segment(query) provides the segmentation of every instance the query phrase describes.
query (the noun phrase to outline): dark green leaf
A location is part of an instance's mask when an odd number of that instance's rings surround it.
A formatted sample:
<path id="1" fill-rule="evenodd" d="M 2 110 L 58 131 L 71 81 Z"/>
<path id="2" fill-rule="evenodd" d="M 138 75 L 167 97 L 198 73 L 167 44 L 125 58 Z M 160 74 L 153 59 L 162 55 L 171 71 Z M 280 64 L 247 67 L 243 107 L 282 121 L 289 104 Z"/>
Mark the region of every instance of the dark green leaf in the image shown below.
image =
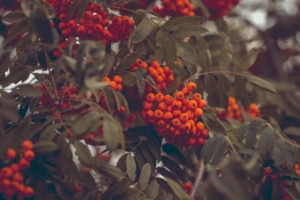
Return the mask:
<path id="1" fill-rule="evenodd" d="M 73 14 L 77 6 L 79 5 L 80 1 L 81 0 L 76 0 L 72 1 L 72 2 L 68 10 L 67 17 L 66 16 L 66 21 L 68 21 L 72 18 L 71 17 Z"/>
<path id="2" fill-rule="evenodd" d="M 138 43 L 142 41 L 149 35 L 152 30 L 154 26 L 154 25 L 150 19 L 146 17 L 144 17 L 144 18 L 141 22 L 136 28 L 132 34 L 132 35 L 131 39 L 132 43 Z"/>
<path id="3" fill-rule="evenodd" d="M 245 84 L 244 80 L 240 76 L 236 75 L 235 78 L 235 83 L 236 95 L 237 99 L 241 101 L 241 102 L 244 107 L 244 108 L 249 109 L 250 103 L 249 95 L 248 95 Z"/>
<path id="4" fill-rule="evenodd" d="M 172 200 L 173 198 L 174 197 L 170 194 L 167 194 L 163 195 L 156 199 L 159 200 Z"/>
<path id="5" fill-rule="evenodd" d="M 297 149 L 296 145 L 292 145 L 286 142 L 284 139 L 280 138 L 276 140 L 273 151 L 273 159 L 275 163 L 274 166 L 277 166 L 275 167 L 280 168 L 282 164 L 286 163 L 289 168 L 293 168 L 294 166 L 295 161 L 296 157 Z"/>
<path id="6" fill-rule="evenodd" d="M 222 18 L 219 18 L 219 19 L 215 21 L 217 27 L 219 31 L 226 33 L 227 33 L 228 29 L 228 25 L 226 21 Z"/>
<path id="7" fill-rule="evenodd" d="M 221 124 L 218 119 L 216 115 L 213 111 L 211 107 L 207 106 L 203 109 L 203 113 L 202 118 L 205 125 L 210 131 L 216 134 L 226 135 L 226 131 L 225 129 Z"/>
<path id="8" fill-rule="evenodd" d="M 89 0 L 82 0 L 77 13 L 77 22 L 79 22 L 87 6 L 89 2 Z"/>
<path id="9" fill-rule="evenodd" d="M 173 173 L 166 169 L 162 167 L 157 167 L 156 169 L 157 173 L 158 173 L 163 176 L 172 179 L 177 182 L 179 181 L 178 179 Z"/>
<path id="10" fill-rule="evenodd" d="M 156 178 L 157 181 L 159 185 L 165 192 L 166 193 L 170 193 L 175 195 L 175 194 L 172 189 L 169 185 L 164 179 L 160 178 Z"/>
<path id="11" fill-rule="evenodd" d="M 182 38 L 194 36 L 200 36 L 205 33 L 209 31 L 206 28 L 194 26 L 188 26 L 190 27 L 186 27 L 184 28 L 178 29 L 172 33 L 172 37 L 178 38 Z"/>
<path id="12" fill-rule="evenodd" d="M 256 59 L 258 54 L 258 50 L 256 49 L 251 49 L 247 54 L 243 56 L 239 62 L 236 67 L 236 71 L 242 71 L 246 70 L 251 66 L 253 65 Z"/>
<path id="13" fill-rule="evenodd" d="M 130 56 L 124 61 L 120 63 L 119 68 L 119 72 L 122 72 L 128 70 L 137 59 L 137 57 L 138 59 L 140 55 L 139 53 L 135 53 Z M 127 75 L 131 73 L 128 73 L 123 76 L 127 76 L 125 75 L 129 76 Z"/>
<path id="14" fill-rule="evenodd" d="M 61 128 L 62 126 L 62 124 L 53 124 L 48 126 L 42 131 L 42 132 L 39 138 L 39 141 L 51 141 L 56 137 L 58 133 L 57 134 L 56 130 Z"/>
<path id="15" fill-rule="evenodd" d="M 84 165 L 90 167 L 93 165 L 94 161 L 94 160 L 88 147 L 88 146 L 85 145 L 77 140 L 75 140 L 74 139 L 73 144 L 76 149 L 76 153 L 78 156 L 79 161 Z"/>
<path id="16" fill-rule="evenodd" d="M 148 186 L 149 179 L 151 175 L 151 167 L 149 163 L 147 163 L 142 167 L 141 172 L 141 174 L 139 178 L 139 186 L 141 190 L 145 190 Z"/>
<path id="17" fill-rule="evenodd" d="M 125 176 L 126 175 L 122 172 L 123 171 L 115 166 L 104 163 L 101 163 L 100 166 L 97 167 L 97 171 L 98 171 L 102 174 L 115 180 L 122 180 Z"/>
<path id="18" fill-rule="evenodd" d="M 148 80 L 154 87 L 157 92 L 158 90 L 158 89 L 157 85 L 155 81 L 152 77 L 151 75 L 146 75 L 146 80 Z"/>
<path id="19" fill-rule="evenodd" d="M 258 132 L 261 127 L 261 126 L 265 121 L 261 119 L 257 119 L 250 123 L 247 133 L 246 140 L 246 142 L 245 143 L 247 148 L 251 148 L 256 139 L 256 136 Z"/>
<path id="20" fill-rule="evenodd" d="M 246 133 L 247 133 L 250 123 L 248 122 L 243 123 L 240 127 L 239 126 L 237 138 L 239 142 L 242 142 Z"/>
<path id="21" fill-rule="evenodd" d="M 125 153 L 127 154 L 123 154 L 119 159 L 116 165 L 119 169 L 121 169 L 125 174 L 127 171 L 127 155 L 130 153 Z"/>
<path id="22" fill-rule="evenodd" d="M 187 71 L 183 68 L 176 65 L 175 66 L 173 69 L 173 72 L 179 76 L 184 80 L 190 77 L 189 76 L 189 75 Z"/>
<path id="23" fill-rule="evenodd" d="M 23 84 L 25 85 L 20 85 L 16 87 L 17 88 L 13 90 L 13 93 L 17 94 L 21 96 L 32 97 L 38 97 L 42 95 L 42 93 L 40 89 L 36 87 L 32 87 L 34 86 L 29 84 Z"/>
<path id="24" fill-rule="evenodd" d="M 154 181 L 153 179 L 148 187 L 148 195 L 150 199 L 156 199 L 156 198 L 158 195 L 158 185 L 156 180 L 154 178 Z"/>
<path id="25" fill-rule="evenodd" d="M 128 176 L 131 181 L 134 181 L 136 177 L 136 163 L 134 159 L 131 155 L 132 154 L 127 154 L 126 159 L 126 167 Z"/>
<path id="26" fill-rule="evenodd" d="M 27 20 L 25 19 L 23 20 L 15 26 L 9 30 L 8 35 L 5 39 L 4 41 L 4 45 L 5 45 L 14 40 L 17 36 L 25 33 L 28 32 L 30 27 Z"/>
<path id="27" fill-rule="evenodd" d="M 35 153 L 40 154 L 50 154 L 58 150 L 59 148 L 59 147 L 56 143 L 49 141 L 41 141 L 34 144 L 34 145 L 33 149 Z"/>
<path id="28" fill-rule="evenodd" d="M 251 75 L 247 75 L 247 80 L 253 84 L 263 89 L 270 91 L 274 93 L 276 93 L 276 90 L 273 85 L 272 85 L 268 82 L 258 77 Z"/>
<path id="29" fill-rule="evenodd" d="M 172 171 L 174 175 L 176 175 L 182 182 L 186 182 L 185 181 L 184 171 L 182 169 L 176 162 L 172 160 L 169 157 L 163 156 L 161 158 L 162 163 L 168 168 L 168 169 Z"/>
<path id="30" fill-rule="evenodd" d="M 167 32 L 166 32 L 162 29 L 160 29 L 156 34 L 156 44 L 157 46 L 161 46 L 166 43 L 169 39 L 169 36 Z"/>
<path id="31" fill-rule="evenodd" d="M 267 176 L 261 188 L 262 195 L 264 200 L 271 200 L 272 196 L 273 188 L 272 180 L 270 176 Z"/>
<path id="32" fill-rule="evenodd" d="M 287 135 L 300 136 L 300 128 L 299 127 L 291 126 L 292 127 L 288 127 L 283 130 L 283 132 L 287 134 Z"/>
<path id="33" fill-rule="evenodd" d="M 230 88 L 230 83 L 228 79 L 225 75 L 221 74 L 220 73 L 218 80 L 218 86 L 225 94 L 229 95 L 231 87 Z"/>
<path id="34" fill-rule="evenodd" d="M 122 76 L 122 80 L 123 78 L 122 82 L 125 86 L 132 87 L 137 83 L 137 78 L 135 74 L 130 72 L 131 73 L 127 73 Z"/>
<path id="35" fill-rule="evenodd" d="M 162 142 L 161 138 L 160 138 L 154 134 L 149 134 L 146 139 L 146 142 L 152 153 L 156 159 L 159 164 L 161 157 L 161 144 Z"/>
<path id="36" fill-rule="evenodd" d="M 129 181 L 125 180 L 123 180 L 107 190 L 108 191 L 105 191 L 102 197 L 104 199 L 109 199 L 114 198 L 125 193 L 129 188 L 131 184 L 130 183 Z"/>
<path id="37" fill-rule="evenodd" d="M 221 160 L 221 159 L 228 147 L 228 141 L 223 137 L 225 136 L 217 135 L 213 137 L 205 143 L 201 151 L 201 157 L 203 158 L 204 162 L 204 164 L 210 164 L 213 160 L 213 162 L 216 166 Z M 216 157 L 216 158 L 213 157 L 217 156 Z"/>
<path id="38" fill-rule="evenodd" d="M 271 200 L 281 200 L 281 191 L 280 186 L 278 182 L 274 181 L 273 184 L 272 192 L 272 196 Z"/>
<path id="39" fill-rule="evenodd" d="M 207 92 L 209 96 L 207 98 L 209 106 L 210 104 L 213 107 L 218 107 L 219 105 L 219 96 L 217 88 L 218 88 L 218 85 L 215 79 L 212 75 L 205 75 L 204 80 L 205 87 L 206 91 Z"/>
<path id="40" fill-rule="evenodd" d="M 166 22 L 162 27 L 166 30 L 169 31 L 174 31 L 181 28 L 193 26 L 196 26 L 204 22 L 206 19 L 202 17 L 198 16 L 183 16 L 185 17 L 181 17 L 175 18 Z"/>
<path id="41" fill-rule="evenodd" d="M 108 105 L 109 112 L 112 116 L 114 112 L 114 110 L 115 106 L 114 108 L 113 97 L 113 95 L 111 91 L 112 90 L 110 90 L 107 88 L 102 88 L 101 90 L 103 93 L 106 101 L 107 107 Z"/>
<path id="42" fill-rule="evenodd" d="M 20 12 L 12 12 L 14 13 L 9 13 L 3 16 L 2 19 L 4 21 L 12 23 L 19 23 L 26 18 L 26 15 L 24 13 Z"/>
<path id="43" fill-rule="evenodd" d="M 199 94 L 203 95 L 204 89 L 204 87 L 201 80 L 197 78 L 193 78 L 189 81 L 196 83 L 197 87 L 194 91 L 194 93 L 201 93 Z"/>
<path id="44" fill-rule="evenodd" d="M 147 163 L 147 161 L 142 152 L 141 148 L 139 146 L 135 148 L 134 153 L 135 159 L 140 169 Z"/>
<path id="45" fill-rule="evenodd" d="M 165 57 L 166 65 L 172 69 L 173 69 L 176 56 L 176 47 L 174 41 L 170 39 L 166 44 L 165 49 Z"/>
<path id="46" fill-rule="evenodd" d="M 163 62 L 165 58 L 165 49 L 166 45 L 168 42 L 167 40 L 163 45 L 156 49 L 155 54 L 155 59 L 160 62 Z"/>
<path id="47" fill-rule="evenodd" d="M 145 82 L 144 77 L 146 73 L 146 70 L 143 68 L 138 68 L 136 71 L 137 80 L 137 84 L 140 96 L 141 97 L 142 97 L 145 89 Z"/>
<path id="48" fill-rule="evenodd" d="M 169 185 L 172 189 L 174 193 L 178 196 L 179 199 L 184 200 L 192 200 L 195 199 L 187 194 L 186 193 L 180 185 L 171 179 L 167 178 L 166 179 Z"/>
<path id="49" fill-rule="evenodd" d="M 26 67 L 22 67 L 18 68 L 18 70 L 11 71 L 9 75 L 3 80 L 2 85 L 4 87 L 5 87 L 11 84 L 12 83 L 18 83 L 24 76 L 29 75 L 30 71 L 31 71 L 31 67 L 29 66 L 24 66 Z"/>
<path id="50" fill-rule="evenodd" d="M 176 40 L 175 45 L 177 52 L 184 61 L 191 64 L 195 64 L 197 59 L 197 56 L 195 51 L 193 47 L 189 43 L 181 41 L 177 41 Z"/>
<path id="51" fill-rule="evenodd" d="M 156 164 L 156 160 L 154 156 L 151 152 L 149 147 L 145 141 L 143 141 L 142 143 L 141 141 L 140 147 L 144 156 L 146 159 L 147 163 L 149 163 L 151 167 L 152 173 L 154 172 Z"/>
<path id="52" fill-rule="evenodd" d="M 7 72 L 9 66 L 11 62 L 10 59 L 10 52 L 8 51 L 6 51 L 0 55 L 0 76 L 1 76 L 6 72 Z"/>
<path id="53" fill-rule="evenodd" d="M 20 116 L 19 115 L 18 111 L 16 107 L 10 107 L 3 105 L 1 105 L 0 108 L 0 116 L 3 116 L 8 119 L 16 123 L 18 122 Z"/>
<path id="54" fill-rule="evenodd" d="M 169 156 L 176 160 L 178 162 L 184 165 L 187 165 L 187 161 L 183 154 L 179 151 L 177 147 L 171 144 L 169 144 L 165 143 L 162 147 L 163 151 Z"/>

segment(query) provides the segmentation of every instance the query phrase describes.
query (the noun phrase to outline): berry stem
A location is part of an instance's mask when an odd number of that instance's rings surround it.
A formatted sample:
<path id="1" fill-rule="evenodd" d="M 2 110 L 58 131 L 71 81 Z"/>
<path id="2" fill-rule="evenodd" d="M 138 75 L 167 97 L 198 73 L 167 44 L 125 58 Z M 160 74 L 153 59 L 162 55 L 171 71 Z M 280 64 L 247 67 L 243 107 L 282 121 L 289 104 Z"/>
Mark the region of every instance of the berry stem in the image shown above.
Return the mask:
<path id="1" fill-rule="evenodd" d="M 200 160 L 200 162 L 198 170 L 196 176 L 194 185 L 191 192 L 191 196 L 194 197 L 195 197 L 196 192 L 199 187 L 200 183 L 201 183 L 204 173 L 205 166 L 204 165 L 204 161 L 202 160 Z"/>

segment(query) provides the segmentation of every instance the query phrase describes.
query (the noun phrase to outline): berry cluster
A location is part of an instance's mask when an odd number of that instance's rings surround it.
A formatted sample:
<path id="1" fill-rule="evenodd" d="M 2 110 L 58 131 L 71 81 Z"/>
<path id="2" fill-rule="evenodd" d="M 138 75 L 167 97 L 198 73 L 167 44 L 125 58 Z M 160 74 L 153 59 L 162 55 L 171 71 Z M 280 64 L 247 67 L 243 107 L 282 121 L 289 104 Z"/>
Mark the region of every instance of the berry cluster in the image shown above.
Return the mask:
<path id="1" fill-rule="evenodd" d="M 244 120 L 242 116 L 241 112 L 246 112 L 252 117 L 255 119 L 258 118 L 260 111 L 260 110 L 255 103 L 250 104 L 250 106 L 249 110 L 245 110 L 245 109 L 240 107 L 234 97 L 229 97 L 228 106 L 227 112 L 221 111 L 218 112 L 218 116 L 221 120 L 225 120 L 227 116 L 229 118 L 230 118 L 243 122 Z"/>
<path id="2" fill-rule="evenodd" d="M 115 76 L 114 76 L 112 81 L 107 77 L 106 77 L 101 81 L 110 83 L 110 87 L 115 90 L 121 92 L 123 87 L 122 84 L 122 80 L 121 76 L 117 76 L 119 75 Z"/>
<path id="3" fill-rule="evenodd" d="M 201 94 L 197 93 L 192 94 L 196 87 L 196 83 L 191 82 L 181 91 L 177 91 L 174 98 L 170 95 L 164 95 L 160 93 L 156 94 L 150 93 L 146 96 L 146 100 L 143 104 L 143 110 L 141 114 L 143 119 L 145 120 L 148 125 L 153 125 L 159 136 L 166 139 L 167 143 L 173 143 L 179 146 L 187 146 L 202 145 L 205 143 L 205 139 L 208 135 L 208 131 L 205 127 L 203 123 L 198 121 L 198 118 L 202 116 L 203 112 L 202 108 L 203 109 L 206 105 L 206 101 L 202 99 Z"/>
<path id="4" fill-rule="evenodd" d="M 212 20 L 214 20 L 224 16 L 227 15 L 227 14 L 230 10 L 232 8 L 239 3 L 240 0 L 225 0 L 219 1 L 203 0 L 203 2 L 210 12 L 211 17 L 209 18 Z"/>
<path id="5" fill-rule="evenodd" d="M 182 183 L 182 187 L 188 195 L 189 194 L 190 194 L 192 190 L 193 185 L 192 184 L 191 182 L 184 182 L 186 183 Z"/>
<path id="6" fill-rule="evenodd" d="M 28 140 L 27 140 L 22 143 L 23 151 L 22 157 L 19 159 L 18 163 L 12 163 L 8 166 L 2 167 L 0 171 L 0 193 L 3 193 L 4 199 L 9 200 L 14 198 L 14 196 L 15 196 L 17 200 L 23 200 L 23 199 L 32 197 L 34 194 L 34 190 L 29 186 L 25 186 L 24 183 L 24 178 L 23 174 L 21 170 L 25 170 L 29 168 L 30 166 L 30 162 L 35 158 L 35 154 L 32 150 L 33 146 L 32 142 Z M 6 158 L 10 160 L 15 160 L 17 156 L 16 152 L 13 148 L 9 148 L 6 154 Z"/>
<path id="7" fill-rule="evenodd" d="M 66 0 L 65 2 L 62 0 L 46 0 L 54 9 L 59 19 L 59 23 L 52 23 L 60 32 L 62 36 L 62 40 L 60 44 L 61 47 L 64 46 L 62 43 L 67 40 L 70 40 L 77 37 L 82 40 L 88 39 L 93 40 L 102 41 L 106 46 L 111 42 L 117 42 L 121 40 L 127 39 L 131 32 L 132 27 L 134 26 L 134 22 L 126 15 L 121 17 L 115 16 L 112 18 L 111 23 L 108 17 L 108 13 L 103 9 L 102 5 L 91 2 L 90 1 L 88 5 L 80 20 L 76 22 L 76 17 L 81 3 L 79 3 L 74 12 L 70 20 L 67 22 L 67 14 L 70 7 L 72 3 L 72 0 Z M 54 53 L 54 57 L 60 56 L 57 49 Z"/>
<path id="8" fill-rule="evenodd" d="M 194 5 L 188 0 L 162 0 L 162 8 L 160 8 L 157 6 L 153 6 L 153 11 L 163 17 L 170 16 L 193 16 L 195 15 L 194 10 Z"/>

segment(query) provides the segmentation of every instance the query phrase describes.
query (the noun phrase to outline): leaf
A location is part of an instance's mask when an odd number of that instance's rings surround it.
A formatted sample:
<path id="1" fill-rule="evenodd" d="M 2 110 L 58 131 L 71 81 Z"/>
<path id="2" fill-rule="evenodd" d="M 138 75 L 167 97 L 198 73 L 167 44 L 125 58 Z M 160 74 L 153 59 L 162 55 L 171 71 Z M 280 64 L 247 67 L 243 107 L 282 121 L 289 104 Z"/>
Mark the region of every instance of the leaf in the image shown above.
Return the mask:
<path id="1" fill-rule="evenodd" d="M 284 185 L 284 189 L 288 194 L 291 198 L 297 200 L 295 199 L 300 199 L 300 194 L 298 190 L 297 190 L 295 186 L 291 185 Z"/>
<path id="2" fill-rule="evenodd" d="M 247 133 L 250 123 L 249 122 L 245 122 L 239 127 L 238 132 L 237 138 L 239 142 L 242 142 L 246 133 Z"/>
<path id="3" fill-rule="evenodd" d="M 86 9 L 89 2 L 89 0 L 82 0 L 79 7 L 77 14 L 77 22 L 79 22 L 82 17 L 83 14 Z"/>
<path id="4" fill-rule="evenodd" d="M 300 136 L 300 128 L 295 126 L 290 126 L 292 127 L 288 127 L 283 130 L 283 132 L 289 135 L 298 136 Z"/>
<path id="5" fill-rule="evenodd" d="M 125 61 L 121 62 L 118 68 L 119 68 L 119 72 L 122 72 L 128 70 L 137 59 L 139 58 L 140 54 L 138 53 L 133 53 L 132 55 L 128 57 Z M 126 75 L 128 76 L 128 74 L 130 74 L 132 73 L 128 73 L 123 76 L 127 76 Z"/>
<path id="6" fill-rule="evenodd" d="M 228 79 L 224 74 L 220 74 L 218 80 L 218 88 L 220 88 L 222 92 L 223 92 L 228 95 L 229 95 L 231 87 L 230 88 L 230 83 Z"/>
<path id="7" fill-rule="evenodd" d="M 190 77 L 189 76 L 189 75 L 187 71 L 183 68 L 176 65 L 175 66 L 173 69 L 173 72 L 179 76 L 184 80 Z"/>
<path id="8" fill-rule="evenodd" d="M 184 165 L 187 165 L 187 161 L 183 154 L 179 151 L 177 147 L 171 144 L 169 144 L 165 143 L 162 147 L 163 151 L 169 156 L 176 160 L 178 162 Z"/>
<path id="9" fill-rule="evenodd" d="M 53 124 L 48 126 L 42 131 L 42 132 L 39 138 L 39 141 L 51 141 L 56 137 L 58 133 L 57 134 L 56 130 L 61 128 L 62 126 L 62 124 Z"/>
<path id="10" fill-rule="evenodd" d="M 167 182 L 172 189 L 173 191 L 177 196 L 180 200 L 193 200 L 193 197 L 192 197 L 187 194 L 186 193 L 180 185 L 171 179 L 170 179 L 166 177 Z"/>
<path id="11" fill-rule="evenodd" d="M 168 157 L 166 156 L 162 156 L 161 159 L 162 163 L 171 171 L 172 171 L 174 175 L 178 177 L 182 182 L 185 182 L 185 179 L 184 172 L 180 166 L 175 162 Z"/>
<path id="12" fill-rule="evenodd" d="M 211 105 L 213 107 L 218 107 L 219 105 L 219 96 L 217 88 L 218 88 L 218 85 L 215 79 L 212 75 L 205 75 L 204 80 L 205 87 L 206 91 L 208 94 L 207 100 L 209 105 Z"/>
<path id="13" fill-rule="evenodd" d="M 31 67 L 30 66 L 27 66 L 23 67 L 19 67 L 18 70 L 11 71 L 9 75 L 3 80 L 2 85 L 4 87 L 5 87 L 11 84 L 11 83 L 15 83 L 15 84 L 19 82 L 22 78 L 23 77 L 27 75 L 29 75 L 30 71 L 31 71 Z"/>
<path id="14" fill-rule="evenodd" d="M 147 192 L 150 199 L 156 199 L 156 198 L 158 195 L 158 185 L 156 180 L 154 178 L 154 181 L 153 179 L 148 187 L 148 192 Z"/>
<path id="15" fill-rule="evenodd" d="M 33 10 L 30 15 L 30 22 L 32 25 L 32 27 L 35 32 L 42 42 L 46 44 L 52 44 L 53 42 L 53 37 L 51 25 L 46 13 L 44 12 L 46 11 L 39 7 Z"/>
<path id="16" fill-rule="evenodd" d="M 137 83 L 137 78 L 135 74 L 136 73 L 130 73 L 132 72 L 128 73 L 127 73 L 122 76 L 122 80 L 123 78 L 122 82 L 125 86 L 132 87 Z"/>
<path id="17" fill-rule="evenodd" d="M 197 59 L 197 56 L 195 51 L 193 47 L 189 43 L 181 41 L 177 41 L 176 40 L 175 45 L 177 52 L 184 61 L 191 64 L 195 64 Z"/>
<path id="18" fill-rule="evenodd" d="M 137 84 L 140 96 L 141 97 L 142 97 L 145 90 L 145 82 L 144 77 L 146 74 L 146 69 L 142 68 L 138 68 L 135 73 L 137 77 Z"/>
<path id="19" fill-rule="evenodd" d="M 195 90 L 194 89 L 194 93 L 201 93 L 199 94 L 203 95 L 204 89 L 204 87 L 201 80 L 197 78 L 193 78 L 189 81 L 196 83 L 197 86 Z"/>
<path id="20" fill-rule="evenodd" d="M 109 112 L 112 116 L 113 115 L 115 106 L 114 107 L 113 99 L 113 95 L 111 91 L 112 90 L 110 90 L 107 88 L 102 88 L 101 90 L 104 95 L 105 100 L 108 107 Z"/>
<path id="21" fill-rule="evenodd" d="M 8 35 L 5 39 L 3 45 L 5 45 L 14 40 L 17 36 L 25 33 L 28 32 L 30 27 L 27 20 L 25 19 L 23 20 L 15 26 L 9 30 Z"/>
<path id="22" fill-rule="evenodd" d="M 254 142 L 255 142 L 256 136 L 258 132 L 262 125 L 265 121 L 261 119 L 257 119 L 253 121 L 252 121 L 249 126 L 248 129 L 246 138 L 246 142 L 245 143 L 247 148 L 251 148 L 252 147 Z"/>
<path id="23" fill-rule="evenodd" d="M 273 181 L 272 196 L 271 200 L 281 200 L 281 191 L 279 183 L 275 181 L 274 183 Z"/>
<path id="24" fill-rule="evenodd" d="M 146 80 L 150 81 L 150 82 L 154 87 L 157 92 L 158 90 L 158 89 L 157 85 L 155 81 L 152 77 L 151 75 L 146 75 Z"/>
<path id="25" fill-rule="evenodd" d="M 131 185 L 129 181 L 125 180 L 120 181 L 122 182 L 117 182 L 114 186 L 109 188 L 109 189 L 105 191 L 102 197 L 104 199 L 112 199 L 116 198 L 116 197 L 121 195 L 128 191 L 128 190 L 130 186 Z"/>
<path id="26" fill-rule="evenodd" d="M 34 86 L 29 84 L 23 84 L 25 85 L 20 85 L 16 87 L 17 88 L 13 90 L 13 93 L 17 94 L 21 96 L 32 97 L 38 97 L 42 95 L 42 93 L 40 89 L 36 87 L 32 87 Z"/>
<path id="27" fill-rule="evenodd" d="M 226 135 L 226 131 L 224 127 L 222 126 L 217 117 L 215 113 L 213 113 L 212 108 L 208 106 L 207 106 L 203 109 L 203 113 L 202 118 L 205 125 L 210 131 L 216 134 Z"/>
<path id="28" fill-rule="evenodd" d="M 119 136 L 118 133 L 118 129 L 110 120 L 106 119 L 103 122 L 103 134 L 106 145 L 106 148 L 110 151 L 112 151 L 116 149 L 118 145 L 119 139 L 118 141 Z"/>
<path id="29" fill-rule="evenodd" d="M 127 153 L 126 160 L 126 167 L 128 176 L 131 181 L 134 181 L 136 177 L 136 163 L 134 159 L 131 155 L 130 152 L 128 155 Z"/>
<path id="30" fill-rule="evenodd" d="M 11 63 L 10 58 L 10 52 L 8 51 L 3 52 L 5 53 L 0 54 L 0 76 L 2 76 L 6 71 L 7 73 L 8 68 Z"/>
<path id="31" fill-rule="evenodd" d="M 94 120 L 100 117 L 100 114 L 98 112 L 94 111 L 92 111 L 78 118 L 77 118 L 75 122 L 72 121 L 72 127 L 75 135 L 77 136 L 82 135 L 86 133 L 90 130 L 91 126 Z"/>
<path id="32" fill-rule="evenodd" d="M 159 29 L 156 34 L 156 44 L 157 46 L 161 46 L 166 43 L 169 39 L 169 37 L 168 33 L 163 30 L 164 29 Z"/>
<path id="33" fill-rule="evenodd" d="M 215 21 L 217 27 L 219 31 L 226 33 L 227 33 L 228 29 L 228 25 L 226 21 L 224 19 L 220 18 Z"/>
<path id="34" fill-rule="evenodd" d="M 182 38 L 194 36 L 200 36 L 205 33 L 209 31 L 206 28 L 194 26 L 190 26 L 188 27 L 187 27 L 175 30 L 172 34 L 172 37 L 181 39 Z"/>
<path id="35" fill-rule="evenodd" d="M 170 39 L 166 44 L 165 49 L 165 57 L 166 65 L 172 69 L 173 69 L 176 56 L 176 47 L 174 41 Z"/>
<path id="36" fill-rule="evenodd" d="M 123 171 L 115 166 L 104 163 L 101 163 L 100 166 L 97 167 L 97 171 L 104 175 L 105 176 L 106 176 L 118 181 L 118 180 L 122 180 L 125 176 L 126 175 L 122 172 Z"/>
<path id="37" fill-rule="evenodd" d="M 67 17 L 66 16 L 66 21 L 68 21 L 72 18 L 71 17 L 73 14 L 77 6 L 79 5 L 80 1 L 81 0 L 76 0 L 72 1 L 72 2 L 68 10 Z"/>
<path id="38" fill-rule="evenodd" d="M 284 139 L 280 138 L 276 140 L 273 151 L 273 159 L 275 163 L 274 164 L 275 167 L 280 168 L 283 163 L 287 163 L 286 164 L 288 168 L 293 168 L 294 166 L 295 160 L 296 158 L 297 148 L 295 145 L 291 145 L 287 143 L 286 142 Z"/>
<path id="39" fill-rule="evenodd" d="M 75 140 L 74 139 L 73 144 L 76 149 L 76 152 L 75 152 L 78 156 L 79 161 L 84 165 L 88 167 L 90 167 L 94 164 L 94 160 L 88 147 L 88 146 L 85 145 L 77 140 Z"/>
<path id="40" fill-rule="evenodd" d="M 225 140 L 224 136 L 218 135 L 217 135 L 213 137 L 205 143 L 201 151 L 201 158 L 203 158 L 205 166 L 207 163 L 208 165 L 212 161 L 214 157 L 216 152 L 219 151 L 221 152 L 223 150 L 222 146 L 227 146 L 228 148 L 228 141 Z M 217 165 L 218 163 L 215 159 L 214 163 Z M 223 155 L 225 152 L 226 148 L 223 152 Z M 221 161 L 220 159 L 219 161 Z"/>
<path id="41" fill-rule="evenodd" d="M 143 154 L 141 149 L 139 145 L 138 147 L 135 148 L 134 153 L 135 159 L 140 169 L 147 163 L 147 161 Z"/>
<path id="42" fill-rule="evenodd" d="M 19 23 L 26 18 L 26 15 L 24 13 L 20 12 L 12 12 L 14 13 L 9 13 L 3 16 L 2 19 L 4 21 L 12 23 Z"/>
<path id="43" fill-rule="evenodd" d="M 147 163 L 149 163 L 151 167 L 152 173 L 155 171 L 156 164 L 156 160 L 154 156 L 151 152 L 150 149 L 145 141 L 144 141 L 140 143 L 140 147 L 144 156 L 146 159 Z"/>
<path id="44" fill-rule="evenodd" d="M 139 178 L 139 186 L 141 190 L 145 190 L 148 186 L 149 179 L 151 175 L 151 167 L 149 163 L 146 163 L 141 170 L 141 174 Z"/>
<path id="45" fill-rule="evenodd" d="M 13 122 L 17 123 L 18 122 L 20 117 L 18 111 L 16 107 L 11 107 L 4 105 L 0 105 L 0 116 L 3 116 L 8 119 L 12 121 Z"/>
<path id="46" fill-rule="evenodd" d="M 228 65 L 229 67 L 232 60 L 232 56 L 233 48 L 231 43 L 230 42 L 230 38 L 228 37 L 226 37 L 222 48 L 221 51 L 218 61 L 219 61 L 219 67 L 223 70 L 224 70 L 228 69 Z"/>
<path id="47" fill-rule="evenodd" d="M 58 150 L 59 148 L 59 147 L 56 143 L 49 141 L 40 141 L 35 144 L 34 145 L 33 149 L 36 154 L 50 154 Z"/>
<path id="48" fill-rule="evenodd" d="M 246 70 L 251 66 L 253 65 L 256 59 L 258 54 L 258 50 L 254 48 L 252 49 L 248 52 L 246 53 L 248 54 L 244 55 L 236 66 L 236 71 L 242 71 Z"/>
<path id="49" fill-rule="evenodd" d="M 147 138 L 146 139 L 147 146 L 149 147 L 152 153 L 156 159 L 159 164 L 161 157 L 161 149 L 162 143 L 161 145 L 162 141 L 161 138 L 160 138 L 154 134 L 148 134 Z"/>
<path id="50" fill-rule="evenodd" d="M 127 158 L 128 154 L 129 154 L 131 153 L 128 153 L 124 154 L 119 158 L 117 162 L 116 167 L 120 169 L 125 173 L 127 172 Z"/>
<path id="51" fill-rule="evenodd" d="M 138 43 L 142 41 L 149 35 L 152 30 L 154 26 L 154 25 L 150 19 L 146 17 L 144 17 L 144 18 L 141 22 L 136 28 L 132 34 L 132 35 L 131 39 L 132 43 Z"/>
<path id="52" fill-rule="evenodd" d="M 253 84 L 261 88 L 271 92 L 276 93 L 276 90 L 273 85 L 272 85 L 268 82 L 258 77 L 251 75 L 247 75 L 247 80 Z"/>
<path id="53" fill-rule="evenodd" d="M 165 49 L 166 45 L 168 42 L 167 40 L 164 44 L 157 49 L 156 48 L 155 55 L 155 59 L 159 62 L 164 62 L 165 56 Z"/>
<path id="54" fill-rule="evenodd" d="M 172 19 L 166 22 L 162 27 L 163 28 L 168 31 L 174 31 L 181 28 L 193 26 L 196 26 L 204 22 L 206 19 L 202 17 L 198 16 L 183 16 L 185 17 L 180 17 Z"/>
<path id="55" fill-rule="evenodd" d="M 271 200 L 272 196 L 272 191 L 273 187 L 272 180 L 270 176 L 267 176 L 261 188 L 262 195 L 264 200 Z"/>
<path id="56" fill-rule="evenodd" d="M 245 109 L 249 109 L 250 103 L 249 95 L 248 95 L 245 84 L 244 80 L 239 76 L 237 75 L 235 75 L 235 82 L 236 96 L 238 100 L 240 100 Z"/>

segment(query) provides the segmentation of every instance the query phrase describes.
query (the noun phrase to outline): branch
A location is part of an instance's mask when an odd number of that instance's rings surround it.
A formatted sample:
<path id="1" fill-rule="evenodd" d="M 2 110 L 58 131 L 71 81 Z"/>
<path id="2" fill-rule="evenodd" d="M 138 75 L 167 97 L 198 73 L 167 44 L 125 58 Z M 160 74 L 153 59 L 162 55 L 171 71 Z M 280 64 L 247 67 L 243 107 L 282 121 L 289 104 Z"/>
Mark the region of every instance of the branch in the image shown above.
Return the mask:
<path id="1" fill-rule="evenodd" d="M 202 180 L 204 173 L 205 166 L 204 165 L 204 161 L 202 160 L 200 160 L 200 165 L 196 175 L 194 186 L 191 192 L 191 196 L 194 197 L 195 197 L 196 192 L 199 187 L 199 186 L 202 181 Z"/>

